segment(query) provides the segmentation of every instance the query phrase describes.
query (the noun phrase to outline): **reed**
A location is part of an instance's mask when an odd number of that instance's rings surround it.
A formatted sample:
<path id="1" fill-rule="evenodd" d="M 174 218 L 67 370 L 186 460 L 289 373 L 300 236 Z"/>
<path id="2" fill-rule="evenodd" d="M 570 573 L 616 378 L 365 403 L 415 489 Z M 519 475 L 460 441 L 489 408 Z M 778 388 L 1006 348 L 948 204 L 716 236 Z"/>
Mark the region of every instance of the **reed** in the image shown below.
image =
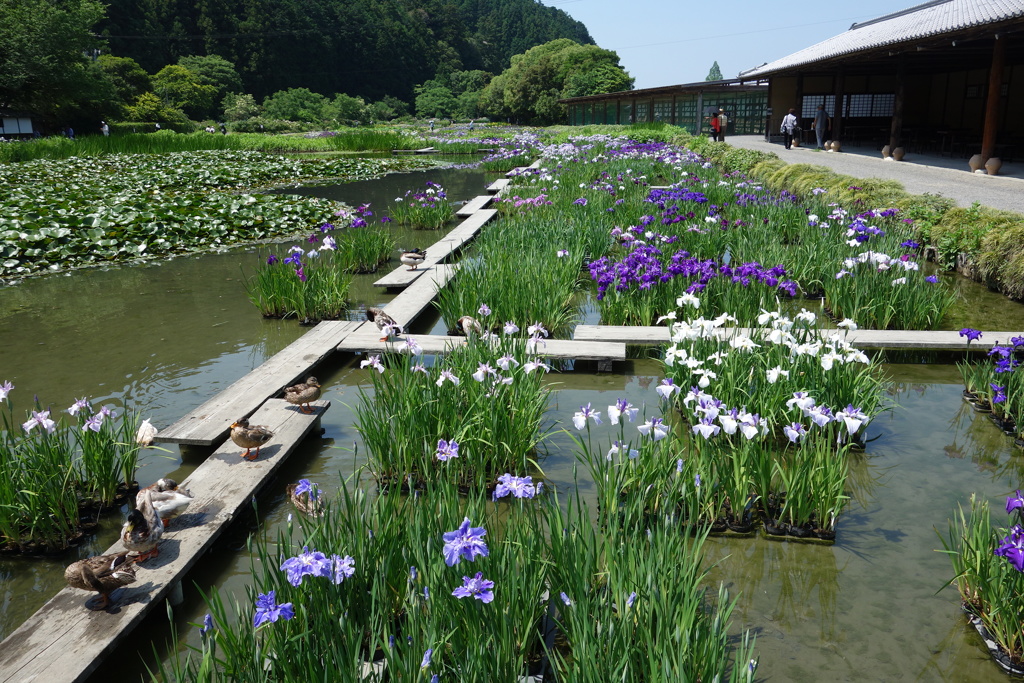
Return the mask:
<path id="1" fill-rule="evenodd" d="M 420 191 L 407 190 L 403 197 L 397 198 L 390 208 L 391 218 L 399 224 L 409 226 L 414 229 L 437 230 L 442 228 L 453 220 L 455 215 L 454 205 L 449 201 L 446 191 L 437 183 L 427 182 L 427 189 Z"/>

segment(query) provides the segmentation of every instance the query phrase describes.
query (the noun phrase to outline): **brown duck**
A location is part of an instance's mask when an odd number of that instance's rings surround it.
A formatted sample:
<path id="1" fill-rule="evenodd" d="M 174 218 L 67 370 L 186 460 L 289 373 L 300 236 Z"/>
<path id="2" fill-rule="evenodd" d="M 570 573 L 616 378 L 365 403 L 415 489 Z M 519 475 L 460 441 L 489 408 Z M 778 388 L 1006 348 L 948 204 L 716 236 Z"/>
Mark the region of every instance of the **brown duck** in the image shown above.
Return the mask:
<path id="1" fill-rule="evenodd" d="M 250 426 L 248 419 L 244 418 L 232 423 L 230 435 L 233 442 L 247 450 L 240 455 L 247 460 L 252 461 L 258 458 L 260 447 L 270 441 L 274 435 L 272 431 L 266 427 L 258 425 Z M 249 453 L 254 447 L 256 450 L 255 454 Z"/>
<path id="2" fill-rule="evenodd" d="M 96 609 L 104 609 L 109 605 L 109 594 L 118 588 L 136 582 L 136 564 L 127 551 L 121 553 L 89 557 L 72 563 L 65 570 L 64 576 L 67 584 L 71 587 L 89 591 L 97 591 L 100 595 L 100 602 L 96 605 Z"/>
<path id="3" fill-rule="evenodd" d="M 313 411 L 309 403 L 320 398 L 321 394 L 321 385 L 315 377 L 309 376 L 304 383 L 301 383 L 284 388 L 284 396 L 285 400 L 292 404 L 299 405 L 302 412 L 310 415 Z"/>
<path id="4" fill-rule="evenodd" d="M 121 532 L 121 542 L 128 551 L 137 556 L 135 561 L 139 562 L 159 555 L 158 545 L 164 530 L 164 526 L 153 504 L 153 491 L 145 489 L 138 494 L 136 501 L 137 508 L 130 511 Z"/>
<path id="5" fill-rule="evenodd" d="M 386 341 L 392 336 L 396 336 L 402 333 L 402 327 L 389 315 L 382 309 L 378 307 L 368 307 L 366 313 L 367 320 L 374 323 L 383 336 L 381 337 L 380 341 Z"/>

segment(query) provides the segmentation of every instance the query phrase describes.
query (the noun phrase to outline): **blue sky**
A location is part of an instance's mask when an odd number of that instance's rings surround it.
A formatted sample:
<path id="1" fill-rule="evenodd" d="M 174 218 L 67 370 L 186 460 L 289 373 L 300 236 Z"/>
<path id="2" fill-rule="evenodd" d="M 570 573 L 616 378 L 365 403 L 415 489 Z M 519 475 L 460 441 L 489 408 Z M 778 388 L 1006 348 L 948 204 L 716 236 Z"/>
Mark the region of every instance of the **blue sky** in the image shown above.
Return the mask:
<path id="1" fill-rule="evenodd" d="M 725 78 L 735 77 L 739 72 L 774 60 L 848 30 L 852 23 L 870 19 L 920 4 L 923 0 L 860 0 L 853 2 L 834 0 L 783 2 L 757 0 L 543 0 L 543 4 L 560 9 L 585 24 L 598 46 L 617 52 L 622 65 L 636 80 L 636 89 L 703 81 L 716 59 Z"/>

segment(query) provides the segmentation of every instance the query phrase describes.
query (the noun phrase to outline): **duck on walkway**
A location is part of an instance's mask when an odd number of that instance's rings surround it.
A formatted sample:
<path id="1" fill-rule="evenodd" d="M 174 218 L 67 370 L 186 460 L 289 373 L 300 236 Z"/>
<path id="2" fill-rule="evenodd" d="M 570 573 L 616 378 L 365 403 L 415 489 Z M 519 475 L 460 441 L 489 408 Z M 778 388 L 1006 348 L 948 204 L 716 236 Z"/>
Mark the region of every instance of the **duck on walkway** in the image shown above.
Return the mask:
<path id="1" fill-rule="evenodd" d="M 127 552 L 89 557 L 72 563 L 65 569 L 64 578 L 70 587 L 88 591 L 97 591 L 100 595 L 100 600 L 94 608 L 98 610 L 104 609 L 109 605 L 111 592 L 136 581 L 134 558 Z"/>
<path id="2" fill-rule="evenodd" d="M 409 271 L 415 271 L 419 265 L 425 261 L 426 257 L 426 251 L 418 248 L 413 249 L 402 252 L 400 258 L 401 263 L 410 266 Z"/>
<path id="3" fill-rule="evenodd" d="M 284 397 L 286 401 L 295 405 L 299 405 L 301 412 L 308 414 L 314 413 L 312 409 L 309 405 L 310 402 L 318 400 L 321 395 L 321 386 L 316 377 L 310 376 L 302 383 L 284 388 Z"/>
<path id="4" fill-rule="evenodd" d="M 250 426 L 248 419 L 242 418 L 231 425 L 230 435 L 233 443 L 247 450 L 240 456 L 252 462 L 259 457 L 259 448 L 271 440 L 275 434 L 269 428 L 259 425 Z M 253 448 L 257 449 L 254 455 L 250 453 Z"/>

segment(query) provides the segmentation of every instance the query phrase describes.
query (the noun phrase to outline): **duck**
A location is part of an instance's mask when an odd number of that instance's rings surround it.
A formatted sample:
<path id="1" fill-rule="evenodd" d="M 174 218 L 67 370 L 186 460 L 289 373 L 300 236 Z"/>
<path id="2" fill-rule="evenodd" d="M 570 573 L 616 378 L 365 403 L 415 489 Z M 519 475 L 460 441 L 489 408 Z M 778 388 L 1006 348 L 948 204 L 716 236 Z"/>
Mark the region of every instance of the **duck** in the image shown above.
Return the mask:
<path id="1" fill-rule="evenodd" d="M 392 336 L 396 336 L 402 333 L 402 327 L 389 315 L 380 308 L 376 307 L 368 307 L 366 313 L 367 320 L 374 323 L 383 336 L 379 341 L 383 342 L 388 340 Z"/>
<path id="2" fill-rule="evenodd" d="M 186 489 L 180 486 L 174 479 L 162 478 L 152 485 L 141 490 L 136 498 L 136 505 L 141 507 L 141 499 L 145 491 L 150 491 L 152 504 L 159 516 L 165 528 L 169 525 L 170 521 L 184 512 L 193 500 L 192 494 Z"/>
<path id="3" fill-rule="evenodd" d="M 292 404 L 299 405 L 301 412 L 308 414 L 314 413 L 309 403 L 320 398 L 321 394 L 321 385 L 315 377 L 309 376 L 304 383 L 301 383 L 284 388 L 284 396 L 285 400 Z"/>
<path id="4" fill-rule="evenodd" d="M 97 591 L 100 595 L 100 601 L 95 608 L 104 609 L 109 605 L 111 592 L 136 581 L 136 569 L 135 560 L 128 551 L 120 553 L 94 556 L 75 561 L 65 569 L 64 576 L 66 582 L 71 587 L 89 591 Z"/>
<path id="5" fill-rule="evenodd" d="M 403 251 L 400 257 L 400 262 L 406 265 L 410 266 L 409 271 L 415 271 L 419 265 L 425 261 L 426 257 L 426 251 L 415 247 L 414 249 Z"/>
<path id="6" fill-rule="evenodd" d="M 136 499 L 137 508 L 130 511 L 121 532 L 121 542 L 127 550 L 134 554 L 136 563 L 159 555 L 158 544 L 163 534 L 164 526 L 153 504 L 153 492 L 149 490 L 142 490 Z"/>
<path id="7" fill-rule="evenodd" d="M 156 436 L 158 431 L 156 427 L 151 423 L 149 419 L 145 419 L 139 426 L 136 436 L 136 443 L 143 447 L 148 447 L 152 445 Z"/>
<path id="8" fill-rule="evenodd" d="M 246 449 L 240 456 L 252 462 L 259 457 L 259 448 L 273 438 L 274 434 L 268 427 L 258 425 L 250 426 L 248 419 L 242 418 L 231 425 L 230 435 L 233 442 L 237 445 Z M 254 447 L 256 450 L 255 454 L 249 453 Z"/>
<path id="9" fill-rule="evenodd" d="M 296 483 L 286 485 L 286 492 L 291 502 L 299 512 L 307 516 L 312 516 L 316 517 L 324 515 L 323 502 L 320 491 L 317 486 L 305 478 Z"/>
<path id="10" fill-rule="evenodd" d="M 470 337 L 472 333 L 482 337 L 483 331 L 481 324 L 474 318 L 465 314 L 456 321 L 459 329 L 461 329 L 464 335 Z"/>

